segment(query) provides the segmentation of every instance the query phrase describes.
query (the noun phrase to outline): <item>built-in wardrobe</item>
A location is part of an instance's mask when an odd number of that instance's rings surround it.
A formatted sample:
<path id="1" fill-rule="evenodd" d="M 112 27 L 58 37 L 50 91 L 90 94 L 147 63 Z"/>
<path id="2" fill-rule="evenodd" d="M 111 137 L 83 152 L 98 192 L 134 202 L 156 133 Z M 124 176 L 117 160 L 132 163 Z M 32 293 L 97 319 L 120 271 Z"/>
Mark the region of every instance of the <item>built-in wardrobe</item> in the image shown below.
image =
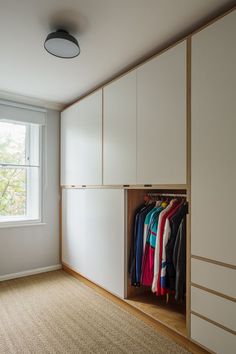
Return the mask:
<path id="1" fill-rule="evenodd" d="M 61 238 L 62 262 L 65 270 L 72 270 L 105 289 L 176 332 L 210 351 L 223 354 L 234 354 L 236 345 L 236 239 L 234 223 L 236 191 L 234 184 L 236 180 L 236 72 L 235 68 L 236 58 L 235 36 L 236 30 L 236 11 L 233 10 L 123 75 L 85 97 L 63 111 L 61 117 L 61 217 L 62 223 Z M 135 213 L 148 194 L 160 196 L 180 196 L 188 202 L 186 249 L 186 292 L 185 301 L 178 302 L 171 296 L 155 296 L 149 288 L 132 286 L 128 272 L 128 266 Z"/>

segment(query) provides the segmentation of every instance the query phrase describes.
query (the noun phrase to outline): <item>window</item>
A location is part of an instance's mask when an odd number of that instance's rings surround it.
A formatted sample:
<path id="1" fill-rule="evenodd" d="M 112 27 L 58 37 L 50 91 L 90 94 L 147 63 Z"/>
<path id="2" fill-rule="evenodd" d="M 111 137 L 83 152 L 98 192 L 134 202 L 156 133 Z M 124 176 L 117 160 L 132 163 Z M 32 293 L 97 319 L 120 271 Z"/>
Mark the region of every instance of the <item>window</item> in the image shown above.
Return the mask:
<path id="1" fill-rule="evenodd" d="M 38 124 L 16 122 L 9 120 L 1 120 L 0 123 L 0 223 L 4 223 L 32 221 L 41 221 L 41 183 L 42 179 L 41 162 L 41 145 L 42 127 Z"/>

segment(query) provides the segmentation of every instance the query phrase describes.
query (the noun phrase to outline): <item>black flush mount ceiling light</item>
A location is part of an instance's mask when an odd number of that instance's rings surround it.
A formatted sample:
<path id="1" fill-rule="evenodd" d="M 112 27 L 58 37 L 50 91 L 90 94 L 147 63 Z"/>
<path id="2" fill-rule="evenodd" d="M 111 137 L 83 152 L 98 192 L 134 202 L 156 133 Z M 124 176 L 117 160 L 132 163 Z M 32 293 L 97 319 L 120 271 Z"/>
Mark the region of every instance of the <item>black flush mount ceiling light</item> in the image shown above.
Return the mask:
<path id="1" fill-rule="evenodd" d="M 65 30 L 60 29 L 55 32 L 50 33 L 47 37 L 45 41 L 44 46 L 47 51 L 48 52 L 53 55 L 60 58 L 73 58 L 79 55 L 80 53 L 80 48 L 77 40 Z"/>

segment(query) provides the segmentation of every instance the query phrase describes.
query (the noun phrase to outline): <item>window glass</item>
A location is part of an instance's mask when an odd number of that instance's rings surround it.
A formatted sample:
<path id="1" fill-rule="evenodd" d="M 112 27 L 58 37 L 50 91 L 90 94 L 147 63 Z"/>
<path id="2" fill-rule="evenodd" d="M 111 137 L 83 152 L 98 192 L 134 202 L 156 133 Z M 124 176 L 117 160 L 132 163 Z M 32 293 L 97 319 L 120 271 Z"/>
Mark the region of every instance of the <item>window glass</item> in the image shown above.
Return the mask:
<path id="1" fill-rule="evenodd" d="M 40 149 L 41 145 L 40 138 L 40 125 L 32 124 L 27 123 L 23 124 L 1 121 L 0 124 L 0 221 L 4 222 L 20 220 L 39 220 L 41 212 L 41 182 Z"/>
<path id="2" fill-rule="evenodd" d="M 13 216 L 25 216 L 27 213 L 27 191 L 26 187 L 27 183 L 27 170 L 18 168 L 0 168 L 0 196 L 1 194 L 0 203 L 0 217 Z"/>
<path id="3" fill-rule="evenodd" d="M 27 126 L 22 124 L 17 124 L 5 122 L 0 122 L 0 162 L 10 164 L 25 165 L 27 160 L 26 151 L 26 142 Z"/>

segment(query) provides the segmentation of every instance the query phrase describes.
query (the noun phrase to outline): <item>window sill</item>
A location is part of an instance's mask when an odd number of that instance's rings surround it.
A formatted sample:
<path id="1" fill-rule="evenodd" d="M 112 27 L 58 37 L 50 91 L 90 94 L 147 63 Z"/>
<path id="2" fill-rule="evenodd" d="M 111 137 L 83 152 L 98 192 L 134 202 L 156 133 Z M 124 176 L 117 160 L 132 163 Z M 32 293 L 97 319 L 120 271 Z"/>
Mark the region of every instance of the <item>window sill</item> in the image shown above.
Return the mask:
<path id="1" fill-rule="evenodd" d="M 15 221 L 4 221 L 0 222 L 0 229 L 3 228 L 13 228 L 35 226 L 42 226 L 47 224 L 44 222 L 39 221 L 35 220 L 17 220 Z"/>

